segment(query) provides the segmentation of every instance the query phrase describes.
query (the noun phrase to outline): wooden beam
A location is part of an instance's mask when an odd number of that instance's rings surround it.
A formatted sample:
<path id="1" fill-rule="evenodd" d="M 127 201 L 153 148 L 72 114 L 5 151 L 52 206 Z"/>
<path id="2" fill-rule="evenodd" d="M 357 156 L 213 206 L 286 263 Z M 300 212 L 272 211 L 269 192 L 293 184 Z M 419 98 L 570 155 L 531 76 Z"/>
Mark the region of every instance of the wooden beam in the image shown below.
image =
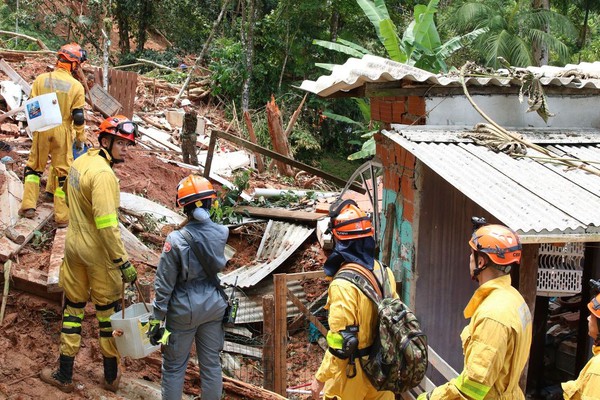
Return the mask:
<path id="1" fill-rule="evenodd" d="M 293 220 L 316 225 L 316 221 L 323 218 L 323 214 L 303 211 L 293 211 L 282 209 L 268 208 L 245 206 L 237 206 L 232 209 L 239 214 L 249 214 L 250 216 L 269 219 L 284 220 Z"/>
<path id="2" fill-rule="evenodd" d="M 231 134 L 222 131 L 214 130 L 211 133 L 211 140 L 209 146 L 209 156 L 212 148 L 214 148 L 213 135 L 214 135 L 237 144 L 248 149 L 259 153 L 285 163 L 291 166 L 307 172 L 332 182 L 343 187 L 346 185 L 346 181 L 338 177 L 336 177 L 325 172 L 300 162 L 284 156 L 280 154 L 255 144 Z M 349 187 L 355 191 L 362 194 L 366 193 L 366 191 L 363 187 L 354 183 Z M 207 160 L 205 168 L 205 176 L 210 172 L 210 166 L 207 155 Z"/>
<path id="3" fill-rule="evenodd" d="M 43 204 L 38 207 L 36 211 L 36 216 L 32 219 L 24 218 L 20 218 L 14 226 L 12 227 L 14 231 L 25 237 L 23 243 L 17 244 L 5 236 L 0 238 L 0 262 L 4 262 L 18 252 L 33 236 L 35 231 L 40 229 L 44 225 L 46 224 L 53 214 L 53 210 L 52 206 Z"/>
<path id="4" fill-rule="evenodd" d="M 530 310 L 531 316 L 535 315 L 535 303 L 537 291 L 538 260 L 539 256 L 539 244 L 525 244 L 523 246 L 521 264 L 519 268 L 519 278 L 518 289 L 524 299 Z M 521 388 L 525 393 L 529 366 L 529 361 L 524 369 L 519 382 Z"/>
<path id="5" fill-rule="evenodd" d="M 274 392 L 284 396 L 286 395 L 287 381 L 287 359 L 286 355 L 287 349 L 287 280 L 285 274 L 276 274 L 273 276 L 274 282 L 274 318 L 275 322 L 274 327 L 274 347 L 273 351 L 274 357 Z"/>
<path id="6" fill-rule="evenodd" d="M 303 314 L 310 322 L 312 322 L 322 335 L 325 337 L 327 336 L 327 330 L 323 325 L 308 309 L 287 287 L 287 296 L 292 302 Z"/>
<path id="7" fill-rule="evenodd" d="M 381 251 L 382 255 L 381 259 L 384 264 L 389 266 L 391 261 L 391 257 L 393 242 L 393 238 L 395 229 L 396 211 L 395 204 L 390 202 L 387 206 L 385 214 L 386 222 L 386 229 L 383 236 L 382 249 Z"/>
<path id="8" fill-rule="evenodd" d="M 320 270 L 318 271 L 311 271 L 296 273 L 291 273 L 286 275 L 286 277 L 287 281 L 296 280 L 296 281 L 308 279 L 314 279 L 326 277 L 324 271 Z"/>
<path id="9" fill-rule="evenodd" d="M 251 357 L 258 358 L 258 359 L 262 358 L 263 352 L 260 348 L 252 347 L 247 345 L 243 345 L 238 343 L 234 343 L 229 341 L 225 341 L 224 344 L 223 351 L 230 353 L 235 353 Z"/>
<path id="10" fill-rule="evenodd" d="M 59 273 L 61 264 L 64 257 L 65 247 L 65 243 L 67 228 L 60 228 L 56 230 L 53 243 L 48 270 L 47 283 L 47 288 L 48 292 L 62 292 L 62 289 L 59 285 Z"/>
<path id="11" fill-rule="evenodd" d="M 266 295 L 262 297 L 263 317 L 263 334 L 266 338 L 263 350 L 263 369 L 264 373 L 263 378 L 263 385 L 265 389 L 272 391 L 274 390 L 274 372 L 275 368 L 274 361 L 274 339 L 275 335 L 274 328 L 274 314 L 275 304 L 273 295 Z"/>

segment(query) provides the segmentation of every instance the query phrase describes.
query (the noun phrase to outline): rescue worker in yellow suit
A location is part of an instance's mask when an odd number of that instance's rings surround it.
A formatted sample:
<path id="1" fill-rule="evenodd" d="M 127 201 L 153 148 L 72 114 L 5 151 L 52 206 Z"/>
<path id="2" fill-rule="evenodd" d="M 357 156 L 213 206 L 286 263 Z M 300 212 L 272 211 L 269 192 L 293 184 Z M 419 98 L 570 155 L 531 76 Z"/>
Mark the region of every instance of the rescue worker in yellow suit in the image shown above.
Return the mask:
<path id="1" fill-rule="evenodd" d="M 502 225 L 488 225 L 483 218 L 474 218 L 475 229 L 469 242 L 471 250 L 470 259 L 470 277 L 480 284 L 464 310 L 464 318 L 470 318 L 470 323 L 461 333 L 464 357 L 464 368 L 458 377 L 428 393 L 422 393 L 417 399 L 471 399 L 475 400 L 492 399 L 526 399 L 519 385 L 519 379 L 528 359 L 532 337 L 532 320 L 529 308 L 521 295 L 511 284 L 510 270 L 520 264 L 522 248 L 519 238 L 515 232 Z"/>
<path id="2" fill-rule="evenodd" d="M 23 199 L 19 214 L 27 218 L 35 217 L 35 211 L 40 189 L 40 178 L 45 170 L 49 154 L 51 157 L 51 164 L 56 181 L 49 186 L 54 189 L 54 205 L 55 221 L 61 228 L 68 224 L 68 210 L 65 200 L 65 194 L 62 187 L 66 179 L 69 167 L 73 161 L 72 148 L 74 138 L 78 148 L 82 148 L 85 141 L 84 120 L 85 91 L 82 84 L 76 79 L 72 75 L 87 58 L 87 52 L 74 42 L 61 47 L 57 54 L 58 60 L 54 71 L 40 74 L 33 83 L 31 93 L 31 98 L 53 92 L 56 93 L 62 117 L 62 124 L 54 128 L 41 132 L 33 132 L 33 141 L 30 154 L 24 172 L 24 188 Z"/>
<path id="3" fill-rule="evenodd" d="M 575 380 L 562 383 L 563 397 L 566 400 L 600 400 L 600 282 L 591 280 L 591 283 L 597 293 L 588 304 L 588 308 L 590 311 L 588 318 L 588 335 L 593 338 L 594 342 L 592 350 L 593 356 L 580 373 L 577 379 Z"/>
<path id="4" fill-rule="evenodd" d="M 66 190 L 69 206 L 70 222 L 66 235 L 64 259 L 60 269 L 59 282 L 64 291 L 65 297 L 60 344 L 59 368 L 54 371 L 48 367 L 40 373 L 41 379 L 67 393 L 73 391 L 74 385 L 72 380 L 74 360 L 81 343 L 81 326 L 84 316 L 84 309 L 89 298 L 94 303 L 99 324 L 99 342 L 104 364 L 104 389 L 116 392 L 119 386 L 120 376 L 118 370 L 119 356 L 112 333 L 110 316 L 121 309 L 121 284 L 135 282 L 137 275 L 135 267 L 130 263 L 121 238 L 117 213 L 120 201 L 120 190 L 118 181 L 112 169 L 114 163 L 123 162 L 129 146 L 135 144 L 136 126 L 123 115 L 104 119 L 99 130 L 100 149 L 92 149 L 75 160 L 70 168 Z"/>
<path id="5" fill-rule="evenodd" d="M 390 391 L 377 391 L 363 372 L 359 360 L 350 361 L 356 354 L 345 354 L 349 341 L 357 341 L 357 354 L 365 353 L 375 339 L 378 315 L 376 306 L 355 284 L 343 279 L 333 279 L 328 287 L 328 297 L 325 309 L 329 310 L 328 320 L 329 328 L 327 335 L 328 349 L 311 384 L 312 399 L 316 400 L 320 398 L 320 392 L 324 390 L 323 400 L 354 400 L 393 400 L 396 396 Z M 374 233 L 370 217 L 351 200 L 345 200 L 338 204 L 334 203 L 330 212 L 331 220 L 330 226 L 335 242 L 334 250 L 329 256 L 323 266 L 326 276 L 334 278 L 341 268 L 351 266 L 364 269 L 364 273 L 374 275 L 381 284 L 383 273 L 388 273 L 388 282 L 396 282 L 392 272 L 388 267 L 382 270 L 382 266 L 375 258 L 375 246 Z M 391 293 L 398 298 L 395 285 L 391 284 Z"/>

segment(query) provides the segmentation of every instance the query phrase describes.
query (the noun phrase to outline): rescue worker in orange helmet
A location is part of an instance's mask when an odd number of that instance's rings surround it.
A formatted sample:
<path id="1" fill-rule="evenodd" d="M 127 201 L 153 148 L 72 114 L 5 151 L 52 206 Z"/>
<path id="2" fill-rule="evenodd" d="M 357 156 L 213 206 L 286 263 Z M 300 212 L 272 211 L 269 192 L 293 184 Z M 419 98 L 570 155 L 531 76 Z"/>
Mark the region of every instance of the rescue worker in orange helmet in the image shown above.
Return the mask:
<path id="1" fill-rule="evenodd" d="M 91 299 L 96 309 L 96 316 L 99 322 L 99 341 L 104 367 L 104 388 L 115 393 L 119 387 L 120 375 L 118 371 L 119 356 L 112 333 L 110 316 L 121 309 L 121 284 L 136 282 L 137 271 L 128 259 L 120 233 L 118 215 L 120 196 L 119 184 L 112 167 L 114 163 L 124 161 L 128 146 L 135 144 L 137 126 L 124 116 L 119 115 L 103 120 L 98 135 L 100 149 L 91 149 L 74 161 L 69 171 L 66 189 L 70 220 L 66 235 L 64 259 L 60 268 L 59 285 L 63 288 L 65 296 L 60 344 L 59 366 L 57 370 L 46 368 L 41 373 L 41 379 L 67 393 L 75 388 L 72 380 L 74 360 L 81 344 L 81 331 L 86 303 Z"/>
<path id="2" fill-rule="evenodd" d="M 176 199 L 177 205 L 183 207 L 188 223 L 180 229 L 170 233 L 165 242 L 154 280 L 155 298 L 153 304 L 153 316 L 149 323 L 148 336 L 152 344 L 162 343 L 162 374 L 161 391 L 163 400 L 181 399 L 183 390 L 187 366 L 193 343 L 195 343 L 200 375 L 202 400 L 218 400 L 222 398 L 223 383 L 220 356 L 224 343 L 224 332 L 223 321 L 227 303 L 224 292 L 216 286 L 220 284 L 217 274 L 226 266 L 225 248 L 229 233 L 228 228 L 210 220 L 210 211 L 216 196 L 213 186 L 206 178 L 196 175 L 190 175 L 178 182 Z M 166 323 L 161 327 L 163 319 Z"/>
<path id="3" fill-rule="evenodd" d="M 363 371 L 358 359 L 352 367 L 349 363 L 354 354 L 345 354 L 349 341 L 356 341 L 358 354 L 366 353 L 375 340 L 378 317 L 377 307 L 355 284 L 343 279 L 335 279 L 335 275 L 343 268 L 353 267 L 365 270 L 365 274 L 373 274 L 381 287 L 384 272 L 388 274 L 388 282 L 392 283 L 388 289 L 394 298 L 398 297 L 394 283 L 395 279 L 391 270 L 378 262 L 375 258 L 375 247 L 374 232 L 370 216 L 360 209 L 353 200 L 345 200 L 333 204 L 330 210 L 330 226 L 335 242 L 334 249 L 327 259 L 323 266 L 325 274 L 332 279 L 328 289 L 328 298 L 325 307 L 329 312 L 328 318 L 329 328 L 327 335 L 328 348 L 311 384 L 312 399 L 316 400 L 320 398 L 320 392 L 324 392 L 323 399 L 384 400 L 393 400 L 396 396 L 390 391 L 377 391 Z"/>
<path id="4" fill-rule="evenodd" d="M 63 46 L 58 51 L 55 71 L 40 74 L 33 82 L 31 93 L 32 98 L 52 92 L 56 93 L 62 117 L 62 124 L 54 128 L 41 132 L 33 132 L 33 141 L 30 154 L 24 170 L 24 187 L 23 200 L 18 214 L 27 218 L 35 217 L 35 211 L 40 189 L 40 179 L 45 169 L 50 154 L 51 161 L 57 181 L 54 186 L 54 204 L 55 222 L 62 227 L 68 225 L 68 211 L 65 201 L 65 195 L 62 187 L 73 159 L 72 150 L 74 137 L 78 147 L 82 147 L 85 140 L 84 125 L 85 121 L 84 116 L 85 95 L 83 85 L 76 79 L 72 75 L 87 58 L 87 52 L 74 42 Z"/>
<path id="5" fill-rule="evenodd" d="M 473 217 L 475 229 L 469 242 L 470 252 L 470 276 L 479 286 L 464 310 L 464 317 L 471 320 L 460 335 L 463 344 L 464 368 L 458 377 L 436 388 L 432 392 L 419 394 L 418 400 L 427 399 L 524 399 L 525 397 L 519 385 L 520 376 L 528 359 L 532 336 L 532 320 L 529 308 L 521 295 L 511 284 L 510 270 L 520 264 L 522 249 L 519 237 L 514 231 L 502 225 L 488 225 L 483 218 Z"/>
<path id="6" fill-rule="evenodd" d="M 594 294 L 588 305 L 590 313 L 588 317 L 588 334 L 594 340 L 592 350 L 593 356 L 581 371 L 577 379 L 562 383 L 563 397 L 566 400 L 600 400 L 600 282 L 592 280 L 590 282 Z"/>

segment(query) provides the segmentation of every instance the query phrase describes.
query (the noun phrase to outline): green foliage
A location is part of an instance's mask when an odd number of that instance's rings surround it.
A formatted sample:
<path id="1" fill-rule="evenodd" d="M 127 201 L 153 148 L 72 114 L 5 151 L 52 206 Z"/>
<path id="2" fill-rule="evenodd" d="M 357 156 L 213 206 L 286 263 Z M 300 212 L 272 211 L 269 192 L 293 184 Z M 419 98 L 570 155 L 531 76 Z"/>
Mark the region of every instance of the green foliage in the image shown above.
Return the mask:
<path id="1" fill-rule="evenodd" d="M 573 38 L 575 34 L 573 24 L 563 15 L 551 10 L 533 9 L 530 1 L 520 0 L 505 1 L 501 0 L 463 0 L 455 2 L 449 11 L 445 22 L 449 28 L 457 32 L 463 32 L 483 28 L 488 29 L 476 39 L 473 43 L 478 52 L 479 62 L 492 67 L 498 67 L 498 57 L 502 57 L 508 61 L 510 65 L 519 66 L 537 65 L 533 55 L 533 46 L 544 46 L 550 50 L 551 62 L 559 62 L 564 63 L 569 58 L 568 38 Z M 550 28 L 550 34 L 545 31 L 546 27 Z"/>
<path id="2" fill-rule="evenodd" d="M 48 14 L 44 20 L 40 20 L 36 19 L 35 8 L 37 2 L 21 2 L 17 13 L 15 1 L 8 1 L 0 4 L 0 29 L 3 30 L 14 32 L 18 21 L 18 32 L 24 34 L 38 38 L 47 45 L 50 49 L 58 49 L 65 41 L 53 34 L 52 29 L 58 21 L 58 18 L 53 18 L 54 14 Z M 21 38 L 17 39 L 13 38 L 2 38 L 1 47 L 9 49 L 39 51 L 39 47 L 35 42 Z"/>
<path id="3" fill-rule="evenodd" d="M 219 195 L 218 201 L 213 202 L 210 211 L 211 220 L 223 224 L 230 224 L 242 222 L 242 215 L 234 211 L 234 207 L 239 204 L 241 193 L 249 187 L 250 175 L 250 170 L 239 170 L 234 175 L 233 188 L 229 188 L 223 187 L 223 191 Z"/>
<path id="4" fill-rule="evenodd" d="M 212 73 L 211 77 L 212 81 L 211 87 L 214 95 L 221 96 L 232 99 L 239 99 L 242 89 L 242 85 L 247 76 L 244 58 L 244 54 L 241 43 L 227 38 L 223 38 L 216 41 L 210 52 L 211 61 L 209 67 Z"/>

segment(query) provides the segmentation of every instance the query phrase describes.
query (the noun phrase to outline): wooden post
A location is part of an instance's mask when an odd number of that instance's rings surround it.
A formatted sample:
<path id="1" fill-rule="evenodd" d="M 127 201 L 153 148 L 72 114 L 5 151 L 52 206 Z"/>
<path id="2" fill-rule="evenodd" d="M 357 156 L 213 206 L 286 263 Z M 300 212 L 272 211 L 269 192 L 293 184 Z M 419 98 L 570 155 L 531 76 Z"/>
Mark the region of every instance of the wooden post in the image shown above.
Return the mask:
<path id="1" fill-rule="evenodd" d="M 274 353 L 274 392 L 284 396 L 286 395 L 287 384 L 286 380 L 287 368 L 286 356 L 287 346 L 287 279 L 285 274 L 274 274 L 274 293 L 275 297 L 274 312 Z"/>
<path id="2" fill-rule="evenodd" d="M 244 111 L 243 115 L 249 135 L 250 141 L 255 144 L 259 143 L 255 134 L 251 119 L 248 111 Z M 265 169 L 262 157 L 259 153 L 255 152 L 254 154 L 256 159 L 257 167 L 259 173 L 263 173 Z"/>
<path id="3" fill-rule="evenodd" d="M 204 177 L 208 179 L 210 175 L 210 171 L 216 143 L 217 139 L 217 135 L 214 130 L 213 132 L 212 130 L 208 149 L 208 151 L 205 163 L 204 170 Z"/>
<path id="4" fill-rule="evenodd" d="M 273 295 L 266 295 L 262 297 L 263 303 L 263 334 L 266 338 L 262 354 L 263 360 L 263 369 L 264 373 L 263 380 L 263 387 L 268 390 L 273 391 L 274 389 L 274 378 L 275 374 L 274 359 L 274 334 L 275 336 L 274 327 L 274 299 Z"/>
<path id="5" fill-rule="evenodd" d="M 535 303 L 537 291 L 537 276 L 538 270 L 539 244 L 535 243 L 536 244 L 524 244 L 522 253 L 521 264 L 519 268 L 519 280 L 518 289 L 528 306 L 532 316 L 535 315 Z M 529 366 L 529 361 L 525 366 L 519 382 L 521 388 L 525 393 L 526 389 L 527 378 Z"/>

